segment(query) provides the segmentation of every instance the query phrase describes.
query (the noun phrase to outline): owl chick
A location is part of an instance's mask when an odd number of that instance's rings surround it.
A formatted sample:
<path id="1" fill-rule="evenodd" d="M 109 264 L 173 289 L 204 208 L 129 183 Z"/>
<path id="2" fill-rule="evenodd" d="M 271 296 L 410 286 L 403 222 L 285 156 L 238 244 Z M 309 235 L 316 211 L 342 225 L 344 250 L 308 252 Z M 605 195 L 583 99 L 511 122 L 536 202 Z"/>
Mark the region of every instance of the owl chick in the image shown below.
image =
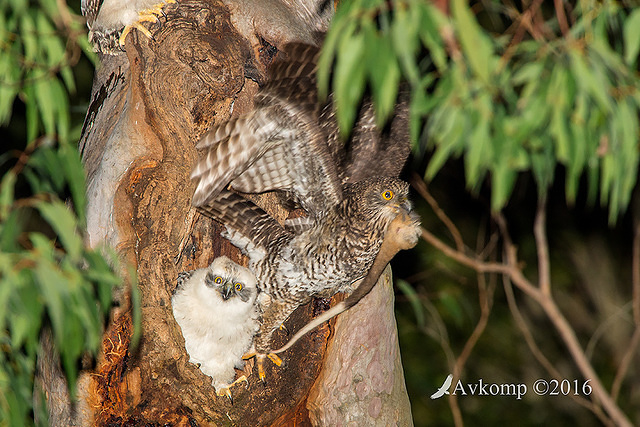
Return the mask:
<path id="1" fill-rule="evenodd" d="M 252 339 L 259 326 L 256 299 L 258 291 L 255 275 L 248 269 L 238 265 L 225 256 L 217 258 L 206 268 L 180 273 L 177 287 L 172 298 L 173 314 L 182 331 L 186 349 L 190 357 L 190 362 L 199 365 L 201 371 L 212 378 L 212 382 L 218 396 L 225 395 L 231 399 L 230 387 L 240 381 L 247 381 L 245 376 L 233 381 L 235 374 L 234 367 L 242 368 L 242 355 L 251 347 Z"/>
<path id="2" fill-rule="evenodd" d="M 158 21 L 158 16 L 163 14 L 162 7 L 166 4 L 176 3 L 176 0 L 81 0 L 81 10 L 87 21 L 87 25 L 90 31 L 89 38 L 94 45 L 96 51 L 103 53 L 112 54 L 122 50 L 126 36 L 132 29 L 136 28 L 151 39 L 151 33 L 141 23 L 146 21 L 153 22 Z"/>
<path id="3" fill-rule="evenodd" d="M 217 200 L 209 206 L 199 208 L 201 212 L 218 220 L 227 228 L 223 235 L 248 256 L 250 267 L 257 277 L 261 291 L 270 297 L 261 302 L 262 320 L 255 342 L 259 376 L 264 379 L 262 362 L 266 356 L 279 365 L 280 360 L 271 351 L 270 341 L 273 333 L 297 307 L 310 301 L 312 297 L 329 297 L 338 292 L 351 291 L 354 283 L 367 275 L 379 251 L 390 223 L 399 215 L 412 216 L 412 207 L 408 197 L 408 184 L 396 178 L 382 177 L 369 179 L 353 184 L 345 185 L 343 190 L 344 198 L 340 203 L 329 208 L 326 213 L 305 230 L 297 234 L 283 227 L 257 206 L 229 190 L 222 190 Z"/>

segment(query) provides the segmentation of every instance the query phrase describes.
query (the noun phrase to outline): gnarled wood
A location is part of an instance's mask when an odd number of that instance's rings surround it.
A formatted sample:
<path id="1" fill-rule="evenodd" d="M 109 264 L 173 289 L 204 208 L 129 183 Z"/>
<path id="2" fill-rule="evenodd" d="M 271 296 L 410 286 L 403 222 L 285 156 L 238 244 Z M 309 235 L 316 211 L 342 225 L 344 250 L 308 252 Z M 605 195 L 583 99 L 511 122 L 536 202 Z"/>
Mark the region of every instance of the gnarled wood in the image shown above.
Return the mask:
<path id="1" fill-rule="evenodd" d="M 371 293 L 372 302 L 362 301 L 358 309 L 339 318 L 334 340 L 327 351 L 330 331 L 328 324 L 311 333 L 282 355 L 286 365 L 277 368 L 267 363 L 267 385 L 258 382 L 257 375 L 250 375 L 248 387 L 233 387 L 234 405 L 225 398 L 216 396 L 210 379 L 188 360 L 180 330 L 172 316 L 170 298 L 179 272 L 208 265 L 215 256 L 225 255 L 242 264 L 240 253 L 219 235 L 220 225 L 195 213 L 191 205 L 192 185 L 188 176 L 197 156 L 194 143 L 211 124 L 222 122 L 251 108 L 253 95 L 271 59 L 267 53 L 293 40 L 314 40 L 314 32 L 327 22 L 310 23 L 306 14 L 299 14 L 291 28 L 282 24 L 292 17 L 270 20 L 277 28 L 268 28 L 269 19 L 249 20 L 253 2 L 245 1 L 235 4 L 233 18 L 223 2 L 212 0 L 182 0 L 165 8 L 167 19 L 152 27 L 153 41 L 134 31 L 127 39 L 126 54 L 104 57 L 102 68 L 98 70 L 81 146 L 88 175 L 89 220 L 88 234 L 91 245 L 104 242 L 117 248 L 120 258 L 136 268 L 141 299 L 141 341 L 136 349 L 131 344 L 132 322 L 127 298 L 123 298 L 121 310 L 116 311 L 103 340 L 103 352 L 95 372 L 81 378 L 84 407 L 94 412 L 76 424 L 118 425 L 168 424 L 175 425 L 308 425 L 311 421 L 334 423 L 336 402 L 325 403 L 334 386 L 343 400 L 339 412 L 359 413 L 364 406 L 369 418 L 343 418 L 343 422 L 354 420 L 385 421 L 393 418 L 401 425 L 410 424 L 410 415 L 397 345 L 390 279 Z M 326 301 L 318 300 L 299 308 L 286 322 L 287 329 L 295 331 L 328 305 Z M 364 344 L 373 352 L 362 371 L 359 365 L 340 364 L 339 354 L 356 354 Z M 256 201 L 276 217 L 283 219 L 287 214 L 268 195 Z M 357 330 L 367 342 L 354 342 L 352 329 L 339 326 L 345 316 L 361 320 Z M 384 313 L 384 322 L 368 325 L 372 309 Z M 275 333 L 274 349 L 288 341 L 285 331 Z M 320 374 L 314 394 L 308 393 Z M 302 4 L 286 3 L 288 9 Z M 393 413 L 392 418 L 380 416 L 387 412 Z M 269 13 L 262 7 L 257 13 Z"/>

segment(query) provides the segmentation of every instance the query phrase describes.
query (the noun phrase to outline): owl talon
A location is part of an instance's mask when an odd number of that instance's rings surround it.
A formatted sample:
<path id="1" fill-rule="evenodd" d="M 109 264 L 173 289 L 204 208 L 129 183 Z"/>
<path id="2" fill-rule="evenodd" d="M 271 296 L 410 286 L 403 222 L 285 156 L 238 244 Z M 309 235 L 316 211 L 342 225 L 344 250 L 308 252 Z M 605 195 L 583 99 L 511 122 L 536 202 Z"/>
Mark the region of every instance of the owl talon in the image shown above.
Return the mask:
<path id="1" fill-rule="evenodd" d="M 215 387 L 217 396 L 223 396 L 223 395 L 228 397 L 233 406 L 233 399 L 230 391 L 231 387 L 241 382 L 245 382 L 247 389 L 249 384 L 246 376 L 242 375 L 231 384 L 222 385 Z"/>
<path id="2" fill-rule="evenodd" d="M 280 357 L 273 353 L 268 353 L 267 356 L 275 365 L 279 367 L 282 365 L 282 361 Z"/>
<path id="3" fill-rule="evenodd" d="M 264 369 L 264 362 L 265 358 L 270 359 L 275 365 L 279 367 L 282 365 L 282 361 L 280 357 L 273 353 L 262 354 L 262 353 L 251 352 L 243 355 L 243 359 L 249 359 L 256 356 L 256 363 L 258 371 L 258 376 L 260 380 L 264 383 L 266 383 L 266 377 Z"/>
<path id="4" fill-rule="evenodd" d="M 176 0 L 165 0 L 153 6 L 152 8 L 141 11 L 137 21 L 125 26 L 119 39 L 120 46 L 124 46 L 126 37 L 134 28 L 138 30 L 151 40 L 155 40 L 151 32 L 141 23 L 148 22 L 157 23 L 161 21 L 157 18 L 161 15 L 165 17 L 167 16 L 163 9 L 164 6 L 168 4 L 176 3 Z"/>

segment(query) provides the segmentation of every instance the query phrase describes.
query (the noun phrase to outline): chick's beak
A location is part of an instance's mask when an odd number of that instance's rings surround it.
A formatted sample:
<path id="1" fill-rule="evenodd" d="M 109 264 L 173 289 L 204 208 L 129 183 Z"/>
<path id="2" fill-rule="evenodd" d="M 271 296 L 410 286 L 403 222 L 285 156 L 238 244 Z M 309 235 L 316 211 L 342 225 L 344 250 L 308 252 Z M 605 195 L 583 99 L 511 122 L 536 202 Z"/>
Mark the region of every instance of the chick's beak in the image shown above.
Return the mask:
<path id="1" fill-rule="evenodd" d="M 232 283 L 228 281 L 227 281 L 223 284 L 222 289 L 222 296 L 224 300 L 227 300 L 232 294 L 232 292 L 234 288 Z"/>

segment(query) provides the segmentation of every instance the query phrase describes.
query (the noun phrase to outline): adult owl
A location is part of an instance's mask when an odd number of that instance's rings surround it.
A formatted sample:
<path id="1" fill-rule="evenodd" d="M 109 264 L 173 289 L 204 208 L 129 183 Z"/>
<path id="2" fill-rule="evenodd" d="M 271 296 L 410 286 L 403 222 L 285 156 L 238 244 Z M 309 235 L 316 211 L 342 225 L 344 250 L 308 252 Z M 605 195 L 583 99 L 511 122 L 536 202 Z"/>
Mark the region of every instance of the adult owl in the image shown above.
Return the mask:
<path id="1" fill-rule="evenodd" d="M 89 38 L 98 52 L 112 54 L 121 51 L 127 34 L 134 28 L 136 28 L 151 39 L 151 33 L 141 24 L 146 21 L 156 22 L 159 15 L 163 14 L 162 8 L 167 4 L 176 3 L 177 0 L 81 0 L 81 10 L 86 19 L 89 30 Z"/>
<path id="2" fill-rule="evenodd" d="M 247 378 L 243 376 L 233 382 L 235 374 L 234 368 L 243 366 L 242 355 L 250 349 L 253 337 L 258 329 L 257 285 L 255 276 L 250 270 L 235 263 L 225 256 L 217 257 L 207 268 L 181 273 L 178 278 L 178 285 L 172 297 L 173 314 L 182 331 L 185 342 L 185 347 L 192 363 L 199 365 L 201 371 L 212 378 L 212 383 L 218 395 L 225 395 L 231 399 L 230 386 Z"/>
<path id="3" fill-rule="evenodd" d="M 356 125 L 349 141 L 341 141 L 331 101 L 319 102 L 316 86 L 316 74 L 319 49 L 314 46 L 296 43 L 287 46 L 270 68 L 267 80 L 256 95 L 252 111 L 213 128 L 202 137 L 196 148 L 203 150 L 191 176 L 197 185 L 192 202 L 196 206 L 208 204 L 227 186 L 237 191 L 247 193 L 259 193 L 278 189 L 304 209 L 311 218 L 321 217 L 327 209 L 340 203 L 343 197 L 341 186 L 375 176 L 397 176 L 402 168 L 410 151 L 406 103 L 401 102 L 388 128 L 380 129 L 376 126 L 373 106 L 366 99 L 361 108 Z"/>
<path id="4" fill-rule="evenodd" d="M 259 288 L 267 296 L 261 301 L 262 323 L 254 341 L 260 378 L 264 379 L 262 362 L 267 355 L 278 365 L 279 359 L 270 353 L 272 334 L 298 306 L 305 304 L 313 297 L 329 297 L 338 292 L 351 291 L 355 282 L 365 276 L 376 258 L 389 225 L 398 215 L 412 216 L 412 207 L 408 197 L 408 184 L 396 178 L 378 177 L 343 186 L 343 200 L 327 209 L 323 216 L 299 233 L 295 233 L 283 227 L 261 209 L 241 196 L 228 190 L 222 190 L 213 204 L 201 207 L 200 211 L 220 221 L 227 230 L 222 234 L 249 257 L 249 266 L 256 276 Z"/>

